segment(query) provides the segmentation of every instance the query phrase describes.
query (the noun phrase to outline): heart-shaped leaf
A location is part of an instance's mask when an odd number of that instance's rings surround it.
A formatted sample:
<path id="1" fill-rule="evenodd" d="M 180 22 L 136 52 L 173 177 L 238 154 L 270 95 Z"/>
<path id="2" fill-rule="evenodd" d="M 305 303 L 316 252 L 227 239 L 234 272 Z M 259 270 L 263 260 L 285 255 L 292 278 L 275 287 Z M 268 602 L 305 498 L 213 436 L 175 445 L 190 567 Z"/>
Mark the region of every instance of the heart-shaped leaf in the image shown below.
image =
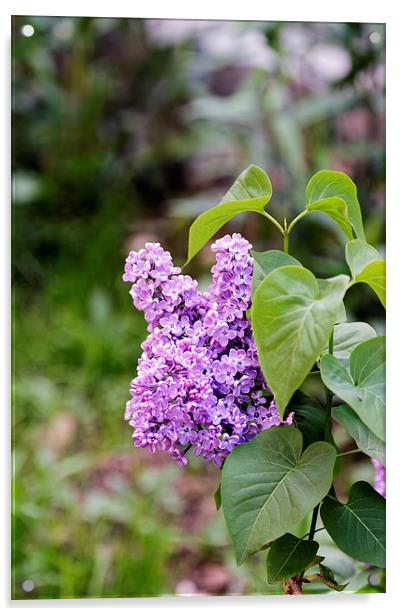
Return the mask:
<path id="1" fill-rule="evenodd" d="M 304 571 L 314 558 L 318 550 L 319 545 L 316 541 L 300 539 L 289 533 L 274 541 L 267 555 L 266 565 L 267 567 L 267 580 L 269 584 L 286 580 L 295 575 L 300 574 Z"/>
<path id="2" fill-rule="evenodd" d="M 385 443 L 371 432 L 367 426 L 363 423 L 355 412 L 351 408 L 346 405 L 332 408 L 332 415 L 336 421 L 342 424 L 361 450 L 369 456 L 378 460 L 383 464 L 385 464 Z"/>
<path id="3" fill-rule="evenodd" d="M 235 216 L 240 213 L 248 211 L 256 212 L 263 215 L 264 208 L 271 198 L 272 194 L 272 186 L 269 178 L 263 170 L 255 165 L 250 165 L 237 179 L 218 205 L 202 213 L 193 223 L 190 228 L 189 235 L 188 255 L 187 264 L 220 228 Z"/>
<path id="4" fill-rule="evenodd" d="M 347 244 L 345 249 L 346 259 L 352 274 L 353 279 L 352 284 L 362 282 L 368 284 L 377 295 L 384 307 L 386 306 L 386 300 L 385 296 L 386 290 L 386 269 L 385 262 L 375 248 L 363 241 L 359 240 L 353 240 Z"/>
<path id="5" fill-rule="evenodd" d="M 333 355 L 338 359 L 346 366 L 348 365 L 351 352 L 362 342 L 369 339 L 377 336 L 376 332 L 368 323 L 362 322 L 353 322 L 351 323 L 339 323 L 334 326 L 334 336 Z M 326 346 L 323 353 L 324 354 L 328 353 L 328 346 Z"/>
<path id="6" fill-rule="evenodd" d="M 310 212 L 318 211 L 324 213 L 334 220 L 343 231 L 349 239 L 353 239 L 353 230 L 348 218 L 348 212 L 347 205 L 344 200 L 336 197 L 329 197 L 316 202 L 310 203 L 306 205 L 306 209 Z"/>
<path id="7" fill-rule="evenodd" d="M 379 336 L 368 340 L 358 345 L 350 355 L 350 374 L 337 358 L 329 354 L 322 356 L 320 364 L 322 378 L 326 386 L 334 393 L 351 406 L 366 426 L 381 440 L 385 441 L 385 337 Z"/>
<path id="8" fill-rule="evenodd" d="M 332 496 L 328 496 L 324 501 L 320 510 L 321 517 L 327 531 L 335 543 L 345 553 L 358 560 L 382 567 L 385 567 L 385 499 L 381 496 L 366 482 L 361 481 L 354 484 L 351 489 L 348 503 L 342 503 Z"/>
<path id="9" fill-rule="evenodd" d="M 230 454 L 223 465 L 221 489 L 223 509 L 227 525 L 236 549 L 236 557 L 240 565 L 248 556 L 295 527 L 322 499 L 328 493 L 332 480 L 332 474 L 337 451 L 327 442 L 315 442 L 302 453 L 303 436 L 296 427 L 283 425 L 265 430 L 247 443 L 237 446 Z"/>
<path id="10" fill-rule="evenodd" d="M 302 267 L 289 265 L 281 267 L 271 272 L 260 284 L 255 292 L 251 312 L 252 326 L 260 363 L 268 384 L 274 395 L 278 408 L 282 415 L 292 395 L 304 380 L 314 363 L 325 347 L 339 312 L 349 280 L 348 276 L 339 276 L 321 285 L 310 271 Z"/>
<path id="11" fill-rule="evenodd" d="M 301 266 L 301 263 L 296 259 L 290 255 L 280 250 L 271 250 L 263 252 L 252 251 L 252 256 L 254 260 L 253 267 L 252 290 L 252 295 L 260 283 L 270 272 L 284 265 L 292 265 Z"/>
<path id="12" fill-rule="evenodd" d="M 306 189 L 306 202 L 308 209 L 312 209 L 313 204 L 322 202 L 321 208 L 327 207 L 326 214 L 330 215 L 345 232 L 350 237 L 350 232 L 345 221 L 345 214 L 350 223 L 353 227 L 357 238 L 364 240 L 365 237 L 360 207 L 357 196 L 357 190 L 355 185 L 351 179 L 344 173 L 336 171 L 323 170 L 315 174 L 310 180 Z M 330 198 L 335 198 L 343 201 L 346 205 L 346 212 L 341 208 L 339 203 L 327 201 Z"/>

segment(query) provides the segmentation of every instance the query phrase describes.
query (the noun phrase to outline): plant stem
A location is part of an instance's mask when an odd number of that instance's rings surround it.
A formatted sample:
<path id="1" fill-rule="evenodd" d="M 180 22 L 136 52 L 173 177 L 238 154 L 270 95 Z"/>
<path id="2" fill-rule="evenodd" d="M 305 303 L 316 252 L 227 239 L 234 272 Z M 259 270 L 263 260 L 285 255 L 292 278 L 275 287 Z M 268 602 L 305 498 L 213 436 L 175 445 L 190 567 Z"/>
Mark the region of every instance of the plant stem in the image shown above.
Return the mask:
<path id="1" fill-rule="evenodd" d="M 322 527 L 318 529 L 315 529 L 314 534 L 315 534 L 323 530 L 325 530 L 325 527 Z M 309 533 L 309 532 L 304 535 L 303 536 L 301 539 L 305 539 L 303 538 L 308 537 Z"/>
<path id="2" fill-rule="evenodd" d="M 288 254 L 289 252 L 289 236 L 287 232 L 285 232 L 283 238 L 283 251 Z"/>
<path id="3" fill-rule="evenodd" d="M 287 255 L 289 252 L 289 237 L 287 225 L 287 220 L 285 216 L 283 224 L 284 233 L 283 238 L 283 250 Z"/>
<path id="4" fill-rule="evenodd" d="M 291 231 L 296 223 L 309 213 L 309 211 L 305 209 L 292 220 L 287 229 L 288 233 L 289 235 Z"/>
<path id="5" fill-rule="evenodd" d="M 263 211 L 263 215 L 275 225 L 282 235 L 285 233 L 283 228 L 281 224 L 272 216 L 264 210 Z"/>
<path id="6" fill-rule="evenodd" d="M 361 453 L 361 449 L 357 448 L 355 449 L 341 453 L 337 454 L 337 457 L 340 457 L 356 453 Z"/>
<path id="7" fill-rule="evenodd" d="M 333 393 L 324 385 L 325 390 L 326 394 L 326 421 L 325 432 L 324 436 L 326 442 L 329 440 L 331 429 L 331 417 L 332 407 Z M 333 327 L 331 333 L 329 340 L 329 354 L 333 355 L 334 339 L 334 332 Z"/>
<path id="8" fill-rule="evenodd" d="M 323 530 L 323 528 L 316 530 L 315 528 L 318 516 L 319 511 L 320 503 L 317 504 L 313 511 L 311 523 L 309 532 L 308 534 L 308 540 L 313 540 L 314 538 L 315 533 L 319 530 Z M 303 570 L 298 578 L 299 581 L 300 579 L 300 594 L 302 594 L 302 582 L 304 579 L 304 575 L 305 571 Z M 286 588 L 284 586 L 284 590 L 285 594 L 291 594 L 288 592 L 286 592 Z M 307 535 L 307 534 L 302 537 L 302 539 Z"/>
<path id="9" fill-rule="evenodd" d="M 320 504 L 317 504 L 313 511 L 311 523 L 309 532 L 308 536 L 308 540 L 310 540 L 314 539 L 315 530 L 319 509 Z"/>
<path id="10" fill-rule="evenodd" d="M 308 210 L 304 210 L 296 216 L 291 222 L 288 227 L 286 217 L 284 221 L 283 234 L 283 251 L 288 254 L 289 252 L 289 237 L 292 230 L 295 224 L 305 216 L 309 213 Z"/>
<path id="11" fill-rule="evenodd" d="M 303 595 L 302 588 L 302 583 L 303 579 L 302 576 L 295 576 L 282 583 L 282 587 L 285 594 L 290 595 Z"/>

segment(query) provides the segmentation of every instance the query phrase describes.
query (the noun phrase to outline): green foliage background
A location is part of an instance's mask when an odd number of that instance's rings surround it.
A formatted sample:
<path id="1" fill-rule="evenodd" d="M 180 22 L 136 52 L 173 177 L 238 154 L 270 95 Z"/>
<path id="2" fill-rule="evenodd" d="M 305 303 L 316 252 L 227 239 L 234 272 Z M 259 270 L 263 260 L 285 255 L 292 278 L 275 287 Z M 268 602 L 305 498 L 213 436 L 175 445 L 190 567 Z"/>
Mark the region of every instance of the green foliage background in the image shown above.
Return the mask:
<path id="1" fill-rule="evenodd" d="M 123 421 L 124 405 L 145 332 L 143 318 L 134 311 L 121 275 L 126 253 L 148 241 L 159 241 L 173 253 L 177 265 L 185 262 L 189 224 L 196 215 L 218 202 L 236 176 L 252 162 L 267 170 L 274 186 L 270 209 L 277 218 L 292 217 L 303 207 L 306 182 L 319 168 L 346 171 L 357 185 L 369 242 L 384 252 L 384 74 L 385 28 L 379 24 L 341 24 L 181 21 L 20 16 L 13 19 L 12 61 L 13 183 L 13 563 L 12 594 L 14 598 L 103 597 L 139 596 L 182 593 L 278 593 L 280 588 L 266 585 L 262 555 L 257 555 L 238 570 L 221 512 L 216 513 L 212 495 L 217 485 L 217 469 L 196 459 L 183 471 L 167 459 L 131 448 L 131 428 Z M 291 253 L 319 277 L 346 273 L 342 233 L 325 215 L 303 219 L 292 235 Z M 258 216 L 238 216 L 226 229 L 244 233 L 257 250 L 281 247 L 281 236 Z M 383 334 L 382 309 L 372 291 L 361 284 L 349 292 L 348 311 L 353 320 L 366 320 Z M 320 534 L 326 556 L 341 581 L 351 579 L 348 590 L 364 587 L 370 575 L 338 552 L 324 532 Z M 374 478 L 371 465 L 364 455 L 342 458 L 351 481 Z M 188 269 L 206 285 L 212 255 L 204 248 Z M 346 449 L 352 445 L 339 425 L 337 444 Z M 35 35 L 26 39 L 20 29 L 26 23 L 34 25 Z M 29 594 L 21 586 L 29 578 L 35 587 Z M 370 41 L 372 31 L 380 33 L 380 43 Z"/>

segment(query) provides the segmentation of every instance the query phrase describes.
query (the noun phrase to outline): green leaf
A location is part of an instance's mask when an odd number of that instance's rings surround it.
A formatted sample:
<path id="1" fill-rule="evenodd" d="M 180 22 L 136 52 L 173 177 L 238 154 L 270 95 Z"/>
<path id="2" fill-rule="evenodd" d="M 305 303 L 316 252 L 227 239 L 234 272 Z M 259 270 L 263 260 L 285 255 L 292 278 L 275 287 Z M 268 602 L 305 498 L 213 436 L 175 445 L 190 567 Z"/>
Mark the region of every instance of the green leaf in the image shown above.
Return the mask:
<path id="1" fill-rule="evenodd" d="M 251 253 L 254 260 L 253 268 L 252 289 L 252 295 L 253 295 L 257 287 L 270 272 L 284 265 L 292 265 L 301 266 L 301 263 L 296 259 L 290 255 L 280 250 L 268 250 L 270 251 L 260 252 L 252 251 Z"/>
<path id="2" fill-rule="evenodd" d="M 237 560 L 240 565 L 248 556 L 295 527 L 322 499 L 328 493 L 332 480 L 332 473 L 335 461 L 336 451 L 330 444 L 323 442 L 312 443 L 302 454 L 303 436 L 296 427 L 283 425 L 265 430 L 250 441 L 235 448 L 227 458 L 223 467 L 221 488 L 223 509 L 227 525 L 236 549 Z"/>
<path id="3" fill-rule="evenodd" d="M 222 226 L 239 213 L 250 211 L 264 215 L 264 208 L 271 198 L 272 194 L 272 186 L 269 178 L 265 172 L 255 165 L 250 165 L 237 179 L 218 205 L 202 213 L 191 225 L 189 233 L 188 255 L 187 264 Z"/>
<path id="4" fill-rule="evenodd" d="M 335 198 L 343 200 L 347 207 L 347 213 L 348 219 L 353 227 L 357 238 L 364 240 L 365 238 L 360 206 L 357 196 L 357 190 L 355 185 L 351 179 L 344 173 L 336 171 L 323 170 L 316 173 L 310 180 L 306 189 L 306 200 L 307 206 L 324 201 L 330 198 Z M 344 220 L 339 210 L 337 223 L 344 225 Z M 338 206 L 332 205 L 333 214 L 335 211 Z M 330 215 L 329 211 L 325 212 Z M 327 207 L 329 208 L 329 201 Z"/>
<path id="5" fill-rule="evenodd" d="M 319 568 L 320 573 L 313 577 L 326 585 L 333 590 L 340 592 L 344 590 L 344 588 L 349 584 L 338 584 L 335 578 L 334 572 L 331 569 L 320 563 Z"/>
<path id="6" fill-rule="evenodd" d="M 310 562 L 306 568 L 306 570 L 307 570 L 316 566 L 317 564 L 318 566 L 321 562 L 325 560 L 325 557 L 318 555 L 317 554 L 311 562 Z"/>
<path id="7" fill-rule="evenodd" d="M 362 342 L 371 338 L 376 337 L 376 332 L 370 325 L 364 322 L 354 322 L 350 323 L 340 323 L 335 325 L 334 330 L 334 342 L 333 355 L 338 359 L 346 366 L 348 366 L 351 352 Z M 324 350 L 323 354 L 328 353 L 328 344 Z"/>
<path id="8" fill-rule="evenodd" d="M 320 365 L 322 379 L 326 386 L 349 405 L 368 428 L 381 440 L 385 441 L 385 337 L 379 336 L 368 340 L 358 345 L 350 355 L 350 374 L 337 358 L 328 354 L 322 357 Z"/>
<path id="9" fill-rule="evenodd" d="M 238 177 L 222 199 L 222 202 L 232 202 L 250 198 L 258 198 L 264 196 L 268 202 L 272 195 L 272 186 L 269 178 L 265 171 L 256 165 L 252 164 L 245 169 Z"/>
<path id="10" fill-rule="evenodd" d="M 339 548 L 348 555 L 358 560 L 382 567 L 385 567 L 385 499 L 381 496 L 366 482 L 361 481 L 354 484 L 351 489 L 348 503 L 344 504 L 329 495 L 322 504 L 320 512 L 322 520 L 328 533 Z"/>
<path id="11" fill-rule="evenodd" d="M 288 531 L 292 534 L 299 538 L 306 536 L 306 535 L 309 531 L 311 522 L 311 512 L 309 512 L 306 516 L 291 529 Z"/>
<path id="12" fill-rule="evenodd" d="M 301 432 L 303 436 L 303 447 L 304 449 L 314 442 L 319 441 L 324 439 L 326 420 L 326 414 L 324 410 L 315 399 L 298 390 L 292 397 L 289 403 L 289 410 L 295 412 L 293 423 Z"/>
<path id="13" fill-rule="evenodd" d="M 337 313 L 335 317 L 335 327 L 337 323 L 338 324 L 345 322 L 347 319 L 346 311 L 345 306 L 343 300 L 339 306 Z"/>
<path id="14" fill-rule="evenodd" d="M 347 319 L 345 306 L 343 300 L 339 305 L 335 316 L 334 323 L 337 324 L 346 321 Z M 328 287 L 328 285 L 332 283 L 332 281 L 336 280 L 343 276 L 337 276 L 326 279 L 317 279 L 318 284 L 319 286 L 320 292 L 324 292 Z"/>
<path id="15" fill-rule="evenodd" d="M 355 281 L 356 283 L 363 282 L 370 286 L 376 294 L 385 308 L 386 306 L 386 266 L 384 260 L 380 260 L 378 261 L 374 261 L 370 263 L 356 276 Z"/>
<path id="16" fill-rule="evenodd" d="M 329 197 L 313 203 L 307 204 L 306 209 L 311 212 L 318 211 L 324 213 L 334 220 L 343 231 L 349 239 L 353 239 L 353 230 L 348 218 L 348 211 L 346 202 L 344 200 L 337 197 Z"/>
<path id="17" fill-rule="evenodd" d="M 346 259 L 352 274 L 353 279 L 352 284 L 361 282 L 369 285 L 377 295 L 384 307 L 386 306 L 386 300 L 385 296 L 386 288 L 386 269 L 385 262 L 381 257 L 377 250 L 366 242 L 359 240 L 354 240 L 347 243 L 345 251 L 346 255 Z"/>
<path id="18" fill-rule="evenodd" d="M 281 267 L 271 272 L 260 284 L 255 293 L 251 311 L 252 326 L 260 363 L 268 384 L 272 391 L 282 416 L 291 396 L 302 383 L 326 344 L 339 311 L 349 280 L 347 276 L 339 276 L 331 281 L 326 281 L 324 288 L 320 288 L 319 283 L 310 271 L 302 267 L 289 265 Z"/>
<path id="19" fill-rule="evenodd" d="M 291 534 L 287 533 L 274 542 L 267 555 L 267 559 L 266 563 L 267 569 L 267 580 L 269 584 L 284 581 L 304 571 L 314 558 L 318 550 L 319 545 L 316 541 L 300 539 Z"/>
<path id="20" fill-rule="evenodd" d="M 385 464 L 385 443 L 371 432 L 367 426 L 363 423 L 355 412 L 351 408 L 346 405 L 332 408 L 332 415 L 336 421 L 342 424 L 361 450 L 369 456 L 378 460 L 383 464 Z"/>
<path id="21" fill-rule="evenodd" d="M 354 278 L 371 262 L 381 259 L 380 255 L 376 249 L 366 242 L 361 240 L 354 240 L 347 243 L 345 249 L 345 254 L 347 263 Z"/>

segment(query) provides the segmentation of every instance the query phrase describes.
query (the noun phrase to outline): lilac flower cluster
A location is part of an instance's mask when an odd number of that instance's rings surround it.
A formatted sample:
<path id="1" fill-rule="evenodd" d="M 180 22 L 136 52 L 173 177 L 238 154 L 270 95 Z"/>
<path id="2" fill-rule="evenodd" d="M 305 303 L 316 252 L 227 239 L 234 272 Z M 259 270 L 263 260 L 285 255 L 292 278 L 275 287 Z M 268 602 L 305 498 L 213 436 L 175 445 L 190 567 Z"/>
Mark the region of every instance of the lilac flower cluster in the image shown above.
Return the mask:
<path id="1" fill-rule="evenodd" d="M 148 243 L 138 252 L 131 251 L 126 261 L 123 279 L 133 283 L 130 292 L 135 307 L 143 311 L 147 322 L 149 335 L 142 345 L 143 352 L 138 364 L 137 375 L 131 383 L 130 392 L 132 397 L 127 404 L 125 418 L 134 429 L 133 438 L 134 446 L 147 448 L 151 452 L 164 450 L 181 465 L 187 464 L 186 454 L 192 445 L 195 456 L 200 455 L 220 466 L 230 451 L 237 445 L 253 438 L 259 431 L 283 423 L 274 401 L 269 402 L 263 391 L 267 389 L 258 361 L 256 349 L 246 311 L 250 307 L 253 261 L 250 255 L 251 245 L 237 233 L 220 239 L 211 246 L 216 255 L 216 263 L 212 268 L 213 282 L 204 294 L 197 289 L 197 282 L 173 265 L 171 255 L 157 243 Z M 291 414 L 286 423 L 292 423 Z"/>

